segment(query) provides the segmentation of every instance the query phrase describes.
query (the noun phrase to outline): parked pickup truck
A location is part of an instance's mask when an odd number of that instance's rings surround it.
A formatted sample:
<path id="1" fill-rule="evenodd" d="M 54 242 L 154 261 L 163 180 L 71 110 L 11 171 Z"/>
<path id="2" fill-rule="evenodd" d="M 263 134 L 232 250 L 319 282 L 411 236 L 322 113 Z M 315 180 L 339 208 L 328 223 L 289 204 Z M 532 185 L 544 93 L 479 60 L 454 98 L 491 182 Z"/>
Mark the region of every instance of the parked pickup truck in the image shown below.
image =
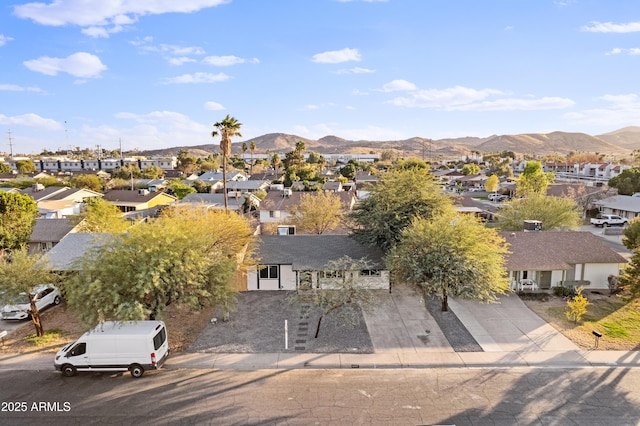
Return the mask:
<path id="1" fill-rule="evenodd" d="M 591 224 L 602 227 L 615 226 L 623 226 L 627 224 L 628 219 L 617 215 L 599 214 L 595 217 L 590 220 Z"/>

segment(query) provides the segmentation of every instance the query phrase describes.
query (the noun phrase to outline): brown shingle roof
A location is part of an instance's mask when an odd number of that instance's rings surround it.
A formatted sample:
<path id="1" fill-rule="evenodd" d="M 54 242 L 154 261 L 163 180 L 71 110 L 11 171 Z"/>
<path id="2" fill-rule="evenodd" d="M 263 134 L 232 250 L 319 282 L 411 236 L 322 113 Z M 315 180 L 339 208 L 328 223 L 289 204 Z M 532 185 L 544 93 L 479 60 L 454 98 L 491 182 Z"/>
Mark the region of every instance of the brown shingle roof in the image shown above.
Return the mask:
<path id="1" fill-rule="evenodd" d="M 509 245 L 510 254 L 508 255 L 506 264 L 507 270 L 551 270 L 570 269 L 572 265 L 584 263 L 627 263 L 626 259 L 612 249 L 602 240 L 589 232 L 567 231 L 544 231 L 540 232 L 505 232 L 501 233 Z"/>

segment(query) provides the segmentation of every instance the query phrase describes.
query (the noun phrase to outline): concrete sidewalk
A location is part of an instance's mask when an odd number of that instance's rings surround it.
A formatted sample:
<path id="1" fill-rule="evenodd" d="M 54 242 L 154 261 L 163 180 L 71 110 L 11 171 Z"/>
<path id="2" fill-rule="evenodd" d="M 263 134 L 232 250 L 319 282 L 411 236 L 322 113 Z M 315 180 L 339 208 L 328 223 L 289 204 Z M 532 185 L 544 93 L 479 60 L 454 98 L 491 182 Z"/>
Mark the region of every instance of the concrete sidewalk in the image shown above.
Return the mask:
<path id="1" fill-rule="evenodd" d="M 570 350 L 557 352 L 451 352 L 352 354 L 272 353 L 256 354 L 180 353 L 171 355 L 163 368 L 170 369 L 213 369 L 226 370 L 301 369 L 349 369 L 356 368 L 369 369 L 426 368 L 568 368 L 620 367 L 625 368 L 640 368 L 640 352 Z M 0 356 L 0 370 L 15 370 L 54 371 L 53 362 L 54 354 L 18 354 Z"/>

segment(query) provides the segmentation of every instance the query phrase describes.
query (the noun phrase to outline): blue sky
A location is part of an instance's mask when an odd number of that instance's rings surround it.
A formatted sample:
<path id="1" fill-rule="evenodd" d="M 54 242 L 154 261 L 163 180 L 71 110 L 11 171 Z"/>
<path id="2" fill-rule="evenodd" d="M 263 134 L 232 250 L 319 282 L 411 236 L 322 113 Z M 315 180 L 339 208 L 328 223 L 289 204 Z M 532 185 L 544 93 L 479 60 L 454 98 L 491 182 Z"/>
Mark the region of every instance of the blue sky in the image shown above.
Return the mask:
<path id="1" fill-rule="evenodd" d="M 217 143 L 210 135 L 212 124 L 230 114 L 242 122 L 243 141 L 274 131 L 315 139 L 331 134 L 347 139 L 392 140 L 417 136 L 435 139 L 454 137 L 563 131 L 599 134 L 640 123 L 640 3 L 636 0 L 253 0 L 7 0 L 0 8 L 0 151 L 9 152 L 9 131 L 15 154 L 70 147 L 118 149 L 147 149 Z"/>

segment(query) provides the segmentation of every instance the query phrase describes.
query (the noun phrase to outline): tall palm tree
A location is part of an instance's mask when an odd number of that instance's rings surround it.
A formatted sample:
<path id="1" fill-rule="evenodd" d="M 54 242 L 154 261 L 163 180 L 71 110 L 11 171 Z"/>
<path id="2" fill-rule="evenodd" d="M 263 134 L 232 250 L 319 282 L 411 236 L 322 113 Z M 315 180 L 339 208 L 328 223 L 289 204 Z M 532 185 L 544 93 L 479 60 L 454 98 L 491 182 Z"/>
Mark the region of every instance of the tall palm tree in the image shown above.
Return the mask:
<path id="1" fill-rule="evenodd" d="M 225 211 L 228 210 L 227 185 L 226 172 L 227 158 L 231 153 L 231 137 L 243 137 L 239 131 L 242 124 L 228 114 L 222 121 L 214 123 L 213 125 L 217 130 L 212 131 L 212 137 L 221 136 L 220 146 L 222 154 L 223 187 L 224 195 L 224 203 Z"/>
<path id="2" fill-rule="evenodd" d="M 252 174 L 252 169 L 254 161 L 253 157 L 256 149 L 256 146 L 254 141 L 251 141 L 250 145 L 251 159 L 250 170 L 250 174 Z"/>

